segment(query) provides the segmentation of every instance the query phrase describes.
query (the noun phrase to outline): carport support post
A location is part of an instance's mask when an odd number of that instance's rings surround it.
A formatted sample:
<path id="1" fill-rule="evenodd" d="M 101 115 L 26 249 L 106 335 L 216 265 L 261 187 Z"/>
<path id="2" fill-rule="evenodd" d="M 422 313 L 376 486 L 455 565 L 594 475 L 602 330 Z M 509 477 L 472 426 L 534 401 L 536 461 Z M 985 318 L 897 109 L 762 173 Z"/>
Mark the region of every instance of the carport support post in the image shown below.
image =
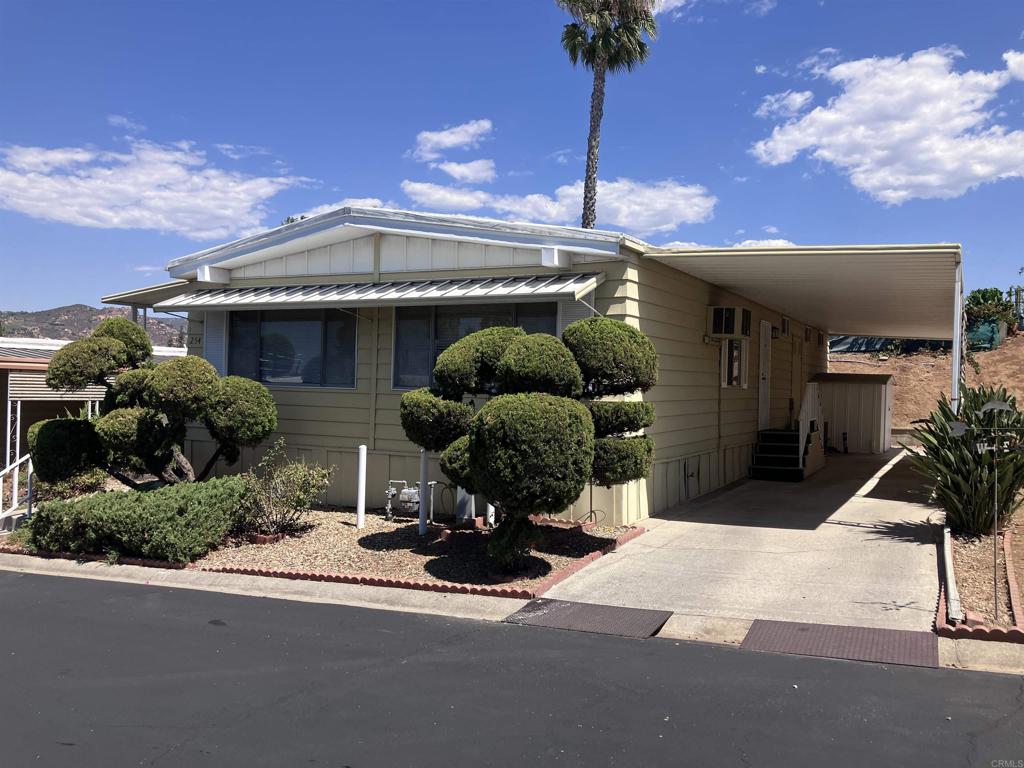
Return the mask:
<path id="1" fill-rule="evenodd" d="M 356 526 L 359 530 L 365 526 L 365 501 L 367 458 L 367 445 L 361 445 L 358 447 L 357 492 Z"/>
<path id="2" fill-rule="evenodd" d="M 962 262 L 958 261 L 955 272 L 954 305 L 951 375 L 951 399 L 950 403 L 954 414 L 959 414 L 961 375 L 962 367 L 963 317 Z"/>
<path id="3" fill-rule="evenodd" d="M 426 535 L 427 530 L 428 510 L 428 461 L 426 449 L 420 448 L 420 469 L 419 492 L 419 522 L 418 531 L 420 536 Z"/>

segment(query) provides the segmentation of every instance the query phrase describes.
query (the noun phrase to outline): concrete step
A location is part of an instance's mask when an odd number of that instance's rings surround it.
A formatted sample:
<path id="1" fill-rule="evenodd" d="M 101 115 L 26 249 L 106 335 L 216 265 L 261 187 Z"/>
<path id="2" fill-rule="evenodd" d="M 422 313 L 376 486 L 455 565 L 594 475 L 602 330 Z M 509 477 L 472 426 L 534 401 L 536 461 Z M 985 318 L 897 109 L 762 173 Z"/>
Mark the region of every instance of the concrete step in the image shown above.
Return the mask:
<path id="1" fill-rule="evenodd" d="M 755 479 L 772 481 L 793 482 L 801 482 L 804 478 L 804 470 L 798 467 L 787 467 L 765 466 L 754 464 L 751 468 L 751 477 Z"/>
<path id="2" fill-rule="evenodd" d="M 759 445 L 755 453 L 754 461 L 754 465 L 766 467 L 795 468 L 799 468 L 800 464 L 800 456 L 795 453 L 786 455 L 766 453 L 762 453 Z"/>

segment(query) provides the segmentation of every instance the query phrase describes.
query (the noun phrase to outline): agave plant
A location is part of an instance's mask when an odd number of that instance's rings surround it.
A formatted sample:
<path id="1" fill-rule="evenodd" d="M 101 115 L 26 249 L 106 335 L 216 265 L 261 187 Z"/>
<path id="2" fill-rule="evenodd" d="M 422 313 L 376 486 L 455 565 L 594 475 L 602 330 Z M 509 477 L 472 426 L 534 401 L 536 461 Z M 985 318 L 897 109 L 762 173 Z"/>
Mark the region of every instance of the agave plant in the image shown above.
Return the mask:
<path id="1" fill-rule="evenodd" d="M 979 534 L 991 532 L 993 522 L 993 499 L 998 461 L 998 502 L 1000 519 L 1009 519 L 1018 504 L 1018 497 L 1024 485 L 1024 454 L 1021 439 L 1024 435 L 1024 414 L 1017 409 L 1016 400 L 1006 389 L 981 386 L 962 390 L 960 414 L 955 414 L 944 394 L 930 418 L 911 434 L 922 446 L 922 452 L 910 451 L 912 465 L 933 483 L 933 498 L 946 512 L 947 525 L 956 532 Z M 985 404 L 994 402 L 1007 403 L 1008 409 L 984 409 Z M 988 446 L 999 445 L 1005 450 L 996 451 L 979 447 L 981 443 Z M 953 428 L 957 422 L 966 425 L 966 430 Z"/>

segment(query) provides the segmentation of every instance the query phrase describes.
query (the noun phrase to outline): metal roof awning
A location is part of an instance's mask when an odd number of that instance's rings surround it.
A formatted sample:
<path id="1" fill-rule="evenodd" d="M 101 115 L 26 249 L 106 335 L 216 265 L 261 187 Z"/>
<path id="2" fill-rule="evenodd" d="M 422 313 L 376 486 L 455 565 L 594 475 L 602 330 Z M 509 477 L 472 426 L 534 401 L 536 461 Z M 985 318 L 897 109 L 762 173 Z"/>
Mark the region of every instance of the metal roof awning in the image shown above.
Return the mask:
<path id="1" fill-rule="evenodd" d="M 11 401 L 52 401 L 75 402 L 91 400 L 102 400 L 106 393 L 106 388 L 99 385 L 90 385 L 83 389 L 71 392 L 58 391 L 50 388 L 46 383 L 46 371 L 18 370 L 11 371 L 8 382 L 8 396 Z"/>
<path id="2" fill-rule="evenodd" d="M 592 291 L 603 279 L 603 273 L 481 278 L 459 278 L 368 283 L 268 286 L 194 290 L 154 304 L 155 311 L 217 310 L 232 309 L 272 309 L 314 307 L 346 307 L 485 303 L 497 301 L 537 301 L 564 298 L 579 299 Z"/>
<path id="3" fill-rule="evenodd" d="M 646 255 L 705 281 L 831 334 L 840 335 L 942 340 L 952 339 L 959 291 L 958 273 L 961 261 L 961 248 L 955 244 L 925 245 L 798 246 L 673 249 L 653 248 Z"/>
<path id="4" fill-rule="evenodd" d="M 151 307 L 157 302 L 179 295 L 190 286 L 188 280 L 173 280 L 167 282 L 122 292 L 101 296 L 101 302 L 107 304 L 128 306 Z"/>

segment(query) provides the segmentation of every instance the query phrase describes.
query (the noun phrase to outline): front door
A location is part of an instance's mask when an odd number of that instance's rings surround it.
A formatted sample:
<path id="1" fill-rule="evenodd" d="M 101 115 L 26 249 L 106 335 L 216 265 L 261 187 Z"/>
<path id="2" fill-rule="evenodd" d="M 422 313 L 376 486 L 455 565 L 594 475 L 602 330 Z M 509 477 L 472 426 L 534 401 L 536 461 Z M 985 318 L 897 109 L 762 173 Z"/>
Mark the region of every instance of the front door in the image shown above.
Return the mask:
<path id="1" fill-rule="evenodd" d="M 770 386 L 772 326 L 770 322 L 762 320 L 760 324 L 759 368 L 758 387 L 758 430 L 768 429 L 770 421 L 770 405 L 771 397 Z"/>

